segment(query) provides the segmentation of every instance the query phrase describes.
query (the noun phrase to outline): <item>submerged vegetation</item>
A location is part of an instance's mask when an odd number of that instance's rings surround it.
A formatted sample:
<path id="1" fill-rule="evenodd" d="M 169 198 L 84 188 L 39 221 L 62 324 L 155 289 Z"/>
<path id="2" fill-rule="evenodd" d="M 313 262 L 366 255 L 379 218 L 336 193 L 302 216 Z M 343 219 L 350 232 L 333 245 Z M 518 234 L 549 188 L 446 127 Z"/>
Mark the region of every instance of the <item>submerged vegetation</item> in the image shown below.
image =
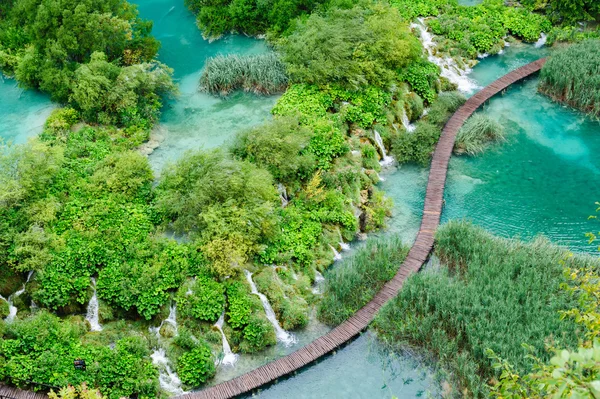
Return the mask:
<path id="1" fill-rule="evenodd" d="M 562 318 L 559 312 L 577 308 L 578 304 L 574 297 L 561 287 L 569 282 L 564 268 L 597 270 L 599 265 L 594 258 L 581 255 L 572 256 L 566 251 L 540 238 L 531 243 L 495 238 L 481 229 L 463 222 L 449 222 L 436 232 L 436 254 L 444 265 L 439 271 L 433 270 L 422 272 L 409 278 L 398 296 L 384 307 L 376 319 L 375 326 L 383 338 L 394 344 L 404 343 L 427 349 L 440 361 L 455 389 L 471 397 L 487 397 L 489 393 L 487 384 L 500 376 L 494 367 L 495 361 L 487 356 L 489 350 L 507 361 L 520 373 L 531 372 L 535 360 L 527 356 L 529 352 L 543 361 L 551 357 L 545 348 L 547 343 L 563 348 L 575 348 L 582 337 L 574 320 Z M 525 349 L 521 344 L 528 344 L 529 350 Z"/>
<path id="2" fill-rule="evenodd" d="M 268 53 L 259 55 L 241 56 L 237 55 L 217 56 L 207 60 L 203 73 L 200 79 L 200 87 L 212 94 L 226 95 L 235 90 L 241 89 L 259 94 L 272 94 L 284 91 L 288 83 L 288 79 L 284 65 L 275 53 Z"/>
<path id="3" fill-rule="evenodd" d="M 588 113 L 597 118 L 600 117 L 600 40 L 588 40 L 556 51 L 549 59 L 542 69 L 540 76 L 539 91 L 558 101 L 562 102 Z"/>

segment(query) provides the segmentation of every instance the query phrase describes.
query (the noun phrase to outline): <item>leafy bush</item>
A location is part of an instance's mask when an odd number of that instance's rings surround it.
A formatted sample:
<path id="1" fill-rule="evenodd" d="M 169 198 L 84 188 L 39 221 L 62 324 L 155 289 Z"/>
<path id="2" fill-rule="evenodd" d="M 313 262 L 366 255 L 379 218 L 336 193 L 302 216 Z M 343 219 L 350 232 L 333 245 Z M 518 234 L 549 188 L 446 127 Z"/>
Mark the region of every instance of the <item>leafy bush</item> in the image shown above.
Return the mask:
<path id="1" fill-rule="evenodd" d="M 208 277 L 201 276 L 181 286 L 176 297 L 177 305 L 178 309 L 182 315 L 190 315 L 196 319 L 211 322 L 215 322 L 224 310 L 225 302 L 225 289 L 222 284 Z"/>
<path id="2" fill-rule="evenodd" d="M 414 122 L 420 118 L 423 113 L 424 109 L 424 105 L 423 100 L 418 94 L 412 92 L 405 95 L 405 108 L 410 122 Z"/>
<path id="3" fill-rule="evenodd" d="M 360 3 L 351 9 L 331 8 L 323 13 L 314 13 L 304 20 L 299 20 L 291 34 L 280 41 L 278 47 L 282 54 L 282 60 L 286 63 L 290 77 L 295 82 L 315 84 L 338 84 L 349 89 L 357 89 L 371 85 L 386 88 L 395 78 L 396 70 L 419 58 L 421 53 L 420 43 L 411 34 L 395 10 L 383 4 L 374 4 Z"/>
<path id="4" fill-rule="evenodd" d="M 412 89 L 416 94 L 424 99 L 429 103 L 433 102 L 437 93 L 436 84 L 440 75 L 440 68 L 435 64 L 425 60 L 419 60 L 421 61 L 412 63 L 401 71 L 399 78 L 401 81 L 405 81 L 409 83 Z"/>
<path id="5" fill-rule="evenodd" d="M 182 382 L 191 387 L 198 387 L 214 376 L 216 372 L 213 355 L 208 345 L 200 343 L 190 351 L 185 353 L 177 359 L 177 372 Z"/>
<path id="6" fill-rule="evenodd" d="M 466 153 L 470 155 L 474 155 L 484 151 L 486 144 L 491 142 L 504 140 L 505 135 L 504 128 L 501 124 L 491 117 L 484 114 L 477 113 L 470 117 L 465 123 L 459 131 L 456 138 L 454 151 L 457 153 Z"/>
<path id="7" fill-rule="evenodd" d="M 558 311 L 572 309 L 577 303 L 559 287 L 565 282 L 562 261 L 571 267 L 598 267 L 597 261 L 590 257 L 574 256 L 565 260 L 566 251 L 551 245 L 545 240 L 538 239 L 531 243 L 496 238 L 479 228 L 463 222 L 451 222 L 439 228 L 436 234 L 436 253 L 445 266 L 440 270 L 415 274 L 408 279 L 399 295 L 382 309 L 376 319 L 375 326 L 382 336 L 391 343 L 416 345 L 432 352 L 449 372 L 451 383 L 460 392 L 466 392 L 473 397 L 488 397 L 486 382 L 498 376 L 485 350 L 490 349 L 513 364 L 518 372 L 529 372 L 534 363 L 523 347 L 522 342 L 531 345 L 537 358 L 547 360 L 546 344 L 549 339 L 565 348 L 577 344 L 577 329 L 574 323 L 560 317 Z"/>
<path id="8" fill-rule="evenodd" d="M 600 40 L 588 40 L 581 43 L 575 44 L 554 53 L 545 64 L 540 74 L 539 90 L 543 93 L 558 101 L 563 102 L 590 114 L 595 117 L 600 117 Z"/>
<path id="9" fill-rule="evenodd" d="M 284 65 L 275 53 L 266 53 L 268 54 L 242 56 L 238 55 L 220 55 L 207 59 L 200 81 L 201 88 L 211 93 L 216 94 L 226 95 L 235 90 L 241 89 L 259 94 L 272 94 L 286 90 L 288 80 Z"/>
<path id="10" fill-rule="evenodd" d="M 318 316 L 320 320 L 330 325 L 338 325 L 352 315 L 372 299 L 385 283 L 393 277 L 408 253 L 408 249 L 398 238 L 383 240 L 369 240 L 364 248 L 359 249 L 352 257 L 346 260 L 344 265 L 336 268 L 327 273 L 325 287 L 322 300 L 319 304 L 318 311 Z"/>
<path id="11" fill-rule="evenodd" d="M 321 90 L 318 86 L 303 84 L 292 84 L 277 102 L 271 112 L 275 115 L 281 116 L 298 117 L 301 123 L 309 123 L 312 121 L 326 116 L 329 109 L 333 106 L 334 98 L 328 91 Z"/>

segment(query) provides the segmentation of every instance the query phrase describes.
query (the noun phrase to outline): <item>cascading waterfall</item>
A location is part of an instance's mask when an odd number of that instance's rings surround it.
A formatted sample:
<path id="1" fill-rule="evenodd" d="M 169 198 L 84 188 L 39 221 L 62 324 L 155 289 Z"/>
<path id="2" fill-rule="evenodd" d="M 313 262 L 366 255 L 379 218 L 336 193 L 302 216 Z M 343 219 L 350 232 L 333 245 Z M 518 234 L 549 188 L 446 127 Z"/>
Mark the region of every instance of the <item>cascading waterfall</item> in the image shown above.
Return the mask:
<path id="1" fill-rule="evenodd" d="M 315 275 L 314 286 L 312 290 L 313 295 L 314 294 L 320 294 L 322 293 L 321 288 L 322 288 L 322 284 L 325 280 L 324 276 L 318 271 L 315 271 Z"/>
<path id="2" fill-rule="evenodd" d="M 280 183 L 278 185 L 278 190 L 282 206 L 282 208 L 284 208 L 288 205 L 289 201 L 286 189 L 284 185 Z"/>
<path id="3" fill-rule="evenodd" d="M 470 93 L 474 91 L 478 88 L 477 84 L 466 76 L 472 70 L 469 68 L 461 69 L 451 57 L 442 58 L 435 55 L 433 51 L 435 47 L 435 43 L 433 41 L 433 35 L 429 33 L 425 25 L 423 18 L 418 18 L 419 24 L 413 23 L 411 27 L 419 30 L 421 41 L 428 54 L 428 60 L 439 66 L 441 70 L 441 76 L 446 78 L 451 82 L 457 85 L 459 90 L 463 92 Z"/>
<path id="4" fill-rule="evenodd" d="M 410 123 L 406 111 L 407 110 L 403 108 L 403 112 L 401 121 L 404 128 L 407 132 L 412 132 L 416 129 L 416 125 Z"/>
<path id="5" fill-rule="evenodd" d="M 251 287 L 251 292 L 259 297 L 262 303 L 267 318 L 271 323 L 275 329 L 277 340 L 283 343 L 284 345 L 289 346 L 296 343 L 296 337 L 292 334 L 286 331 L 281 327 L 269 302 L 265 295 L 259 292 L 252 278 L 252 273 L 247 270 L 243 270 L 247 280 Z"/>
<path id="6" fill-rule="evenodd" d="M 18 308 L 14 304 L 14 299 L 18 298 L 21 295 L 25 292 L 26 285 L 30 280 L 34 272 L 32 269 L 28 274 L 25 284 L 23 284 L 22 288 L 18 290 L 12 294 L 7 299 L 0 295 L 0 299 L 6 301 L 9 306 L 9 313 L 5 320 L 8 323 L 13 322 L 15 319 L 18 312 Z"/>
<path id="7" fill-rule="evenodd" d="M 222 338 L 222 343 L 224 356 L 220 363 L 223 365 L 234 365 L 238 359 L 238 355 L 232 352 L 231 348 L 225 335 L 222 328 L 224 323 L 225 312 L 223 312 L 214 326 L 220 331 Z"/>
<path id="8" fill-rule="evenodd" d="M 337 261 L 342 259 L 342 255 L 336 250 L 336 248 L 330 245 L 329 245 L 332 250 L 334 257 L 334 261 Z"/>
<path id="9" fill-rule="evenodd" d="M 535 48 L 540 48 L 546 44 L 547 40 L 547 35 L 542 32 L 540 37 L 536 42 L 534 45 Z"/>
<path id="10" fill-rule="evenodd" d="M 96 281 L 92 276 L 91 282 L 93 289 L 93 295 L 88 305 L 85 319 L 89 322 L 90 326 L 90 331 L 102 331 L 102 327 L 99 322 L 99 305 L 97 297 L 96 286 Z"/>
<path id="11" fill-rule="evenodd" d="M 339 243 L 340 246 L 342 251 L 346 251 L 350 250 L 350 246 L 349 244 L 344 242 L 341 232 L 338 227 Z"/>
<path id="12" fill-rule="evenodd" d="M 379 162 L 381 166 L 387 166 L 392 165 L 394 161 L 393 157 L 387 156 L 383 142 L 381 137 L 378 131 L 374 129 L 374 138 L 377 145 L 378 146 L 382 156 L 382 160 Z"/>
<path id="13" fill-rule="evenodd" d="M 152 361 L 159 371 L 159 383 L 162 389 L 162 390 L 175 396 L 182 395 L 184 391 L 181 386 L 182 385 L 181 381 L 176 372 L 171 369 L 169 360 L 166 355 L 164 348 L 158 348 L 151 355 Z"/>

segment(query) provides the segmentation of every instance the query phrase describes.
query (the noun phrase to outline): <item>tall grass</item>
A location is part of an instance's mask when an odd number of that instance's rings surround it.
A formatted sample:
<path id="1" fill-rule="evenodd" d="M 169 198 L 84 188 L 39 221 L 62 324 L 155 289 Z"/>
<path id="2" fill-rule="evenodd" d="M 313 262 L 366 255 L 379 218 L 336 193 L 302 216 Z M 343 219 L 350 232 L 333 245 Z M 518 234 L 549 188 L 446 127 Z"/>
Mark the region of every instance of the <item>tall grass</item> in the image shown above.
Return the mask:
<path id="1" fill-rule="evenodd" d="M 330 325 L 338 325 L 347 319 L 372 299 L 385 283 L 393 277 L 408 253 L 408 249 L 399 238 L 391 238 L 387 239 L 370 240 L 350 258 L 338 265 L 328 273 L 323 297 L 318 308 L 318 316 L 320 320 Z"/>
<path id="2" fill-rule="evenodd" d="M 226 95 L 235 90 L 241 89 L 259 94 L 271 94 L 284 91 L 288 83 L 288 79 L 284 65 L 275 53 L 245 56 L 233 55 L 220 55 L 208 59 L 200 80 L 200 88 L 214 94 Z"/>
<path id="3" fill-rule="evenodd" d="M 555 52 L 549 59 L 541 70 L 539 88 L 541 92 L 557 100 L 589 113 L 596 118 L 600 118 L 600 40 L 594 39 L 585 41 Z"/>
<path id="4" fill-rule="evenodd" d="M 576 268 L 599 266 L 594 258 L 578 255 L 567 258 L 565 250 L 552 245 L 542 237 L 527 244 L 521 241 L 497 238 L 479 228 L 464 222 L 450 222 L 439 229 L 436 236 L 435 250 L 445 267 L 438 271 L 425 271 L 410 277 L 397 297 L 380 311 L 375 321 L 375 326 L 385 340 L 394 344 L 407 344 L 426 349 L 438 359 L 443 369 L 447 371 L 452 385 L 462 396 L 479 398 L 488 397 L 487 383 L 497 376 L 484 352 L 488 348 L 514 365 L 521 374 L 530 371 L 533 363 L 521 343 L 526 343 L 534 347 L 535 355 L 546 361 L 549 356 L 545 349 L 545 343 L 553 342 L 560 347 L 574 347 L 579 336 L 574 322 L 570 319 L 561 319 L 559 311 L 577 307 L 577 302 L 559 286 L 566 281 L 561 262 Z"/>
<path id="5" fill-rule="evenodd" d="M 505 131 L 503 126 L 497 121 L 485 114 L 478 113 L 471 116 L 462 127 L 459 131 L 456 138 L 454 150 L 457 153 L 466 153 L 470 155 L 475 155 L 484 151 L 487 144 L 492 142 L 505 140 Z"/>

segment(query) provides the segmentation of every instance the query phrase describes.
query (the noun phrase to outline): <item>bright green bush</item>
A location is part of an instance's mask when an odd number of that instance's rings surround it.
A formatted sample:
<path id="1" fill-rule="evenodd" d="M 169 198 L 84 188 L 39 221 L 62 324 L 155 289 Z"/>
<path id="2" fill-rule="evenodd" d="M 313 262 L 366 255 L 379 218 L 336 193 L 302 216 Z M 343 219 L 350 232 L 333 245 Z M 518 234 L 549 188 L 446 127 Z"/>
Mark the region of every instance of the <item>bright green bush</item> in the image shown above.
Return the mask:
<path id="1" fill-rule="evenodd" d="M 577 302 L 559 287 L 566 282 L 563 272 L 563 262 L 568 267 L 599 267 L 597 261 L 590 257 L 582 256 L 565 257 L 566 251 L 540 238 L 530 243 L 497 238 L 479 228 L 464 222 L 451 222 L 439 228 L 436 234 L 435 251 L 444 266 L 440 270 L 418 273 L 409 278 L 398 296 L 382 309 L 376 319 L 375 326 L 383 338 L 394 344 L 410 344 L 427 350 L 440 360 L 457 392 L 467 392 L 470 397 L 488 397 L 487 383 L 498 376 L 485 350 L 490 349 L 513 364 L 518 372 L 528 372 L 534 363 L 521 344 L 526 343 L 532 346 L 535 355 L 541 359 L 549 359 L 545 347 L 549 341 L 562 347 L 571 347 L 577 344 L 578 335 L 576 325 L 570 320 L 560 318 L 559 311 L 575 308 Z"/>
<path id="2" fill-rule="evenodd" d="M 406 25 L 395 10 L 383 4 L 360 3 L 351 9 L 331 8 L 323 13 L 314 13 L 304 20 L 299 20 L 291 34 L 281 39 L 277 48 L 282 54 L 282 59 L 287 65 L 288 72 L 293 82 L 327 85 L 338 84 L 346 88 L 354 90 L 368 86 L 386 87 L 394 81 L 396 70 L 419 58 L 421 54 L 421 46 L 415 37 L 411 35 Z"/>
<path id="3" fill-rule="evenodd" d="M 271 112 L 275 115 L 282 116 L 299 117 L 300 123 L 309 123 L 313 120 L 321 118 L 326 116 L 329 109 L 333 107 L 334 97 L 327 91 L 320 90 L 318 86 L 303 84 L 292 84 L 277 102 Z"/>
<path id="4" fill-rule="evenodd" d="M 227 321 L 230 326 L 235 329 L 241 328 L 248 324 L 252 312 L 251 307 L 251 301 L 249 300 L 247 291 L 242 283 L 238 281 L 227 284 L 226 288 L 227 296 L 227 314 L 228 318 Z"/>
<path id="5" fill-rule="evenodd" d="M 248 323 L 244 329 L 243 332 L 244 341 L 240 344 L 241 351 L 247 353 L 253 353 L 262 350 L 268 346 L 276 345 L 276 336 L 273 327 L 268 320 L 264 316 L 260 316 L 253 314 L 250 318 Z"/>
<path id="6" fill-rule="evenodd" d="M 410 122 L 414 122 L 420 118 L 423 113 L 424 109 L 424 105 L 423 100 L 418 94 L 412 92 L 405 95 L 405 108 Z"/>
<path id="7" fill-rule="evenodd" d="M 286 90 L 288 80 L 284 65 L 274 53 L 242 56 L 236 55 L 220 55 L 207 59 L 200 81 L 200 87 L 213 94 L 226 95 L 235 90 L 241 89 L 259 94 L 272 94 Z"/>
<path id="8" fill-rule="evenodd" d="M 201 276 L 181 286 L 176 296 L 177 306 L 181 315 L 190 315 L 199 320 L 207 321 L 212 323 L 216 322 L 224 309 L 225 303 L 225 289 L 222 284 L 210 278 Z"/>
<path id="9" fill-rule="evenodd" d="M 594 117 L 600 117 L 600 40 L 588 40 L 581 43 L 575 44 L 554 53 L 545 64 L 540 74 L 539 90 L 543 93 L 558 101 L 563 102 L 590 114 Z"/>
<path id="10" fill-rule="evenodd" d="M 216 372 L 213 356 L 209 346 L 201 343 L 190 351 L 185 353 L 177 359 L 177 372 L 182 382 L 191 387 L 198 387 L 214 376 Z"/>
<path id="11" fill-rule="evenodd" d="M 418 121 L 414 132 L 400 132 L 398 136 L 392 141 L 392 153 L 399 164 L 414 162 L 423 166 L 427 166 L 441 134 L 441 129 L 434 125 L 426 121 Z"/>
<path id="12" fill-rule="evenodd" d="M 0 319 L 2 319 L 6 318 L 9 314 L 9 306 L 8 302 L 2 299 L 0 299 Z"/>
<path id="13" fill-rule="evenodd" d="M 487 144 L 491 142 L 500 141 L 504 140 L 505 136 L 504 127 L 499 122 L 487 115 L 478 113 L 470 117 L 461 128 L 456 136 L 454 151 L 457 153 L 465 153 L 470 155 L 474 155 L 483 152 Z"/>
<path id="14" fill-rule="evenodd" d="M 318 316 L 320 320 L 330 325 L 338 325 L 352 315 L 373 298 L 383 285 L 393 277 L 408 253 L 408 248 L 397 238 L 383 240 L 369 240 L 364 248 L 359 249 L 352 257 L 345 260 L 345 264 L 332 270 L 326 274 L 326 282 L 322 300 L 319 304 L 318 311 Z"/>
<path id="15" fill-rule="evenodd" d="M 45 124 L 45 128 L 56 132 L 64 131 L 70 129 L 72 125 L 78 122 L 80 118 L 78 112 L 72 108 L 68 107 L 64 107 L 62 108 L 58 108 L 52 111 Z"/>
<path id="16" fill-rule="evenodd" d="M 433 102 L 436 96 L 436 83 L 439 79 L 440 71 L 439 67 L 433 63 L 425 60 L 422 60 L 418 62 L 411 63 L 408 67 L 401 70 L 399 78 L 401 81 L 405 81 L 409 83 L 411 88 L 417 95 L 421 97 L 429 103 Z"/>

